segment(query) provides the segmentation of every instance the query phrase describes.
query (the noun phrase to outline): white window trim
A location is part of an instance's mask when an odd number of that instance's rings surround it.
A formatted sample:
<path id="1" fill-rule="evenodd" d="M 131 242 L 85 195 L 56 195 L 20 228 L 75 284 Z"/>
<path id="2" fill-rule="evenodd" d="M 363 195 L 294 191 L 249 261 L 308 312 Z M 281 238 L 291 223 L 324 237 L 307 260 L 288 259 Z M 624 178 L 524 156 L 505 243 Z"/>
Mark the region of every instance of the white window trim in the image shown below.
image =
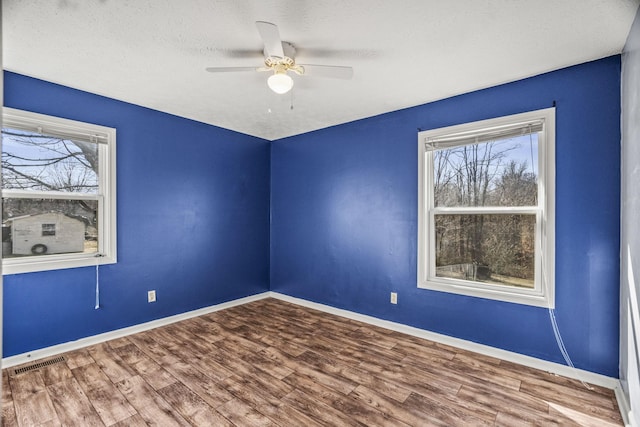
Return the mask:
<path id="1" fill-rule="evenodd" d="M 26 130 L 36 130 L 57 135 L 67 135 L 72 139 L 75 134 L 97 142 L 99 151 L 99 195 L 46 191 L 2 190 L 2 197 L 23 198 L 67 199 L 78 200 L 82 199 L 98 201 L 98 254 L 88 254 L 80 253 L 45 255 L 3 259 L 2 268 L 2 275 L 81 267 L 117 263 L 116 200 L 116 129 L 102 126 L 4 107 L 2 126 Z"/>
<path id="2" fill-rule="evenodd" d="M 555 304 L 555 107 L 536 111 L 419 132 L 418 137 L 418 225 L 417 284 L 419 288 L 535 306 L 554 308 Z M 545 131 L 540 133 L 538 159 L 539 182 L 538 187 L 539 207 L 534 209 L 527 207 L 499 207 L 457 208 L 433 207 L 433 194 L 425 194 L 425 190 L 433 187 L 433 170 L 432 151 L 426 149 L 427 138 L 434 138 L 454 134 L 476 131 L 543 119 Z M 536 283 L 533 290 L 438 277 L 432 273 L 435 268 L 435 239 L 429 239 L 429 235 L 433 235 L 434 213 L 464 213 L 536 213 L 535 273 Z"/>

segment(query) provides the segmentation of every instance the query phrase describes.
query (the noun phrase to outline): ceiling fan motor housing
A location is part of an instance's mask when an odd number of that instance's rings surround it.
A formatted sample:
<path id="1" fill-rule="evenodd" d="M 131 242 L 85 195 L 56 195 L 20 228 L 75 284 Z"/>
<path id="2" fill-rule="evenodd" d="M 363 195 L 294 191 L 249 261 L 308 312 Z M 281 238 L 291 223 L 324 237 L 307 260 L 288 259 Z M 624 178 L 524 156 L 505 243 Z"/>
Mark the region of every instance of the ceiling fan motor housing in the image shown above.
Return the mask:
<path id="1" fill-rule="evenodd" d="M 294 59 L 296 50 L 292 43 L 282 41 L 282 48 L 285 58 L 293 61 L 293 57 Z M 275 61 L 285 59 L 275 56 L 270 56 L 265 48 L 263 52 L 265 58 L 265 62 L 270 59 Z"/>
<path id="2" fill-rule="evenodd" d="M 295 48 L 290 42 L 282 42 L 284 57 L 272 56 L 267 55 L 266 48 L 264 52 L 265 58 L 265 65 L 277 73 L 285 73 L 289 71 L 292 71 L 300 75 L 304 73 L 304 69 L 301 67 L 296 65 L 294 60 L 295 54 Z"/>

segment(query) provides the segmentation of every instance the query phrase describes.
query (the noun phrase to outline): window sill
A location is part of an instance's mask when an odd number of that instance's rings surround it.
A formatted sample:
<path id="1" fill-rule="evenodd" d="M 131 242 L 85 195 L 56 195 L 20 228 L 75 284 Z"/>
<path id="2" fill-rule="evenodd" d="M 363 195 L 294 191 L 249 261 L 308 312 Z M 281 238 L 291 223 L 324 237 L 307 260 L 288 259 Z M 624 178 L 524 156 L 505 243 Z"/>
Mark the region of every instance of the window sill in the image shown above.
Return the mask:
<path id="1" fill-rule="evenodd" d="M 3 259 L 2 272 L 3 276 L 6 275 L 35 272 L 73 268 L 109 264 L 113 264 L 117 262 L 116 258 L 107 256 L 83 255 L 82 256 L 65 254 L 66 255 L 53 255 L 42 257 L 30 257 Z"/>
<path id="2" fill-rule="evenodd" d="M 430 280 L 418 283 L 418 288 L 450 293 L 481 298 L 520 304 L 546 308 L 554 308 L 555 303 L 552 296 L 546 295 L 534 290 L 523 290 L 519 292 L 514 292 L 512 287 L 504 290 L 494 287 L 482 287 L 472 284 L 465 284 L 464 282 L 439 280 Z"/>

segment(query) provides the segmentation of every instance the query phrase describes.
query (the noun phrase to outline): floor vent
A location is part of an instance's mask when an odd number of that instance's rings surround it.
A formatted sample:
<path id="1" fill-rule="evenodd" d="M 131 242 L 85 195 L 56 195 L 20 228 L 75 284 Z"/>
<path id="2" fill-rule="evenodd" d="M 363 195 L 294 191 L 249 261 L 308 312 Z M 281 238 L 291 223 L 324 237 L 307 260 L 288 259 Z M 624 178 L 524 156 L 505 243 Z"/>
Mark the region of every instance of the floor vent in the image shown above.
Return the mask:
<path id="1" fill-rule="evenodd" d="M 24 367 L 18 368 L 14 370 L 14 375 L 16 375 L 39 369 L 45 367 L 64 362 L 65 360 L 63 356 L 58 357 L 41 362 L 38 362 Z"/>

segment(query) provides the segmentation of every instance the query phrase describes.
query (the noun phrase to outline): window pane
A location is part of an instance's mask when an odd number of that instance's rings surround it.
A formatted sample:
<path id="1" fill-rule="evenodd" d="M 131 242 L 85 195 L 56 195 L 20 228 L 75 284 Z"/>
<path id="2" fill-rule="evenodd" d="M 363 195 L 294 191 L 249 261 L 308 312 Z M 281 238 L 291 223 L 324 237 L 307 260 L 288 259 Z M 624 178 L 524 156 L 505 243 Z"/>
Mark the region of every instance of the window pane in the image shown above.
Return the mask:
<path id="1" fill-rule="evenodd" d="M 3 150 L 2 155 L 2 169 L 3 189 L 16 189 L 46 191 L 59 191 L 98 194 L 98 143 L 66 140 L 33 132 L 3 128 L 2 133 Z"/>
<path id="2" fill-rule="evenodd" d="M 534 288 L 535 254 L 535 238 L 536 216 L 532 214 L 480 214 L 444 215 L 436 214 L 435 218 L 436 250 L 436 277 L 452 278 L 501 285 L 529 288 Z"/>
<path id="3" fill-rule="evenodd" d="M 94 200 L 27 199 L 19 198 L 3 198 L 3 217 L 2 238 L 3 258 L 12 258 L 25 256 L 58 254 L 63 253 L 97 253 L 98 247 L 97 214 L 98 202 Z"/>
<path id="4" fill-rule="evenodd" d="M 538 133 L 518 137 L 477 144 L 468 145 L 435 151 L 433 155 L 434 169 L 434 207 L 487 206 L 537 206 Z"/>
<path id="5" fill-rule="evenodd" d="M 56 227 L 55 223 L 51 224 L 42 224 L 42 236 L 55 236 Z"/>

